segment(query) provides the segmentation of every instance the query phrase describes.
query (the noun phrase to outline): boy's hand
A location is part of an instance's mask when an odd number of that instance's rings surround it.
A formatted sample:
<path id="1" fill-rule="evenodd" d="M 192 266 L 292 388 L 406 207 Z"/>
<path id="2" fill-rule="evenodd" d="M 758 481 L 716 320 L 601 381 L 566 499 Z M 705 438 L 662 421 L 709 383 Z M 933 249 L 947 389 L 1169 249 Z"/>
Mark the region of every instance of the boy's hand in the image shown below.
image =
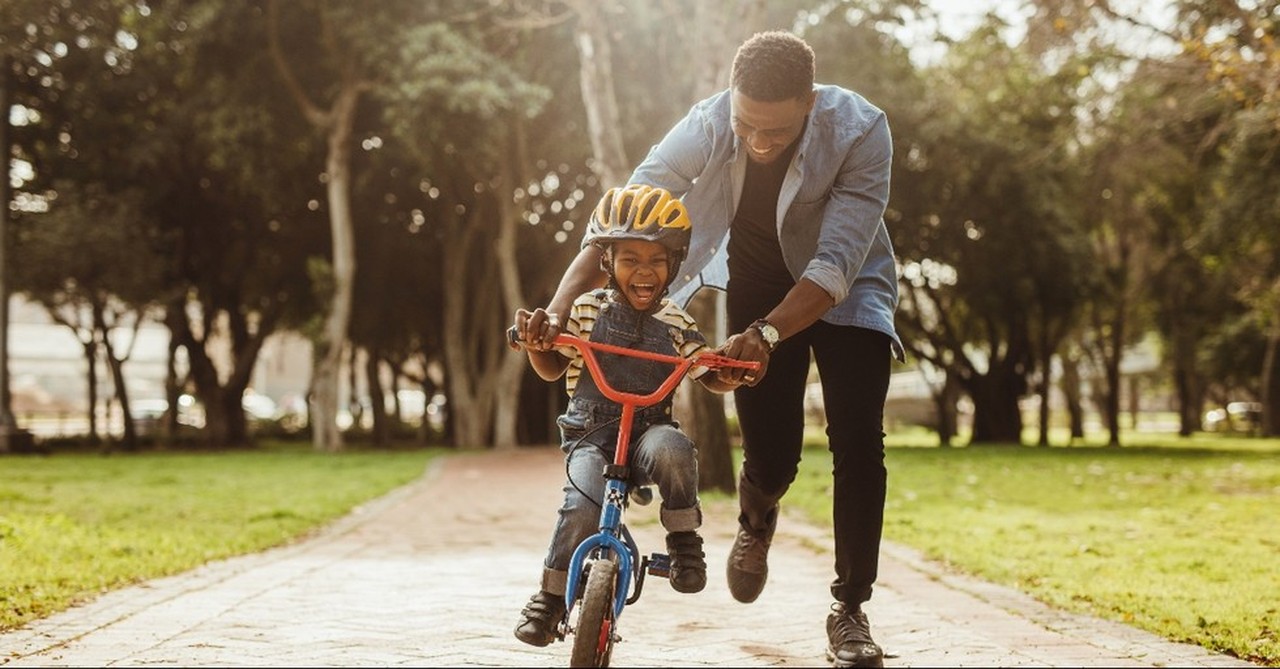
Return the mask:
<path id="1" fill-rule="evenodd" d="M 524 342 L 525 348 L 535 351 L 551 351 L 554 347 L 554 341 L 561 331 L 561 324 L 557 314 L 549 312 L 542 308 L 537 308 L 531 312 L 521 308 L 515 313 L 514 326 L 519 339 Z"/>
<path id="2" fill-rule="evenodd" d="M 763 379 L 767 371 L 770 354 L 768 346 L 754 330 L 750 329 L 744 333 L 731 336 L 714 352 L 740 360 L 760 362 L 760 369 L 756 371 L 739 368 L 724 368 L 717 370 L 717 378 L 727 384 L 755 386 Z"/>

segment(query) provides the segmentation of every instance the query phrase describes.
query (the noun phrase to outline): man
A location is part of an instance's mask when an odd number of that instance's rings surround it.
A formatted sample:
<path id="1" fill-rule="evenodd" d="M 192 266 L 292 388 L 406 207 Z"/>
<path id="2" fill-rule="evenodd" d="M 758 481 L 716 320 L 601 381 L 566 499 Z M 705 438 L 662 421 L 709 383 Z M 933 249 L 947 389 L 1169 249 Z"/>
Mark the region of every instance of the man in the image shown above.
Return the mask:
<path id="1" fill-rule="evenodd" d="M 782 31 L 759 33 L 738 47 L 729 89 L 695 104 L 636 169 L 629 181 L 664 188 L 682 197 L 694 223 L 691 251 L 671 290 L 683 302 L 702 284 L 721 285 L 727 272 L 727 312 L 732 334 L 720 348 L 730 356 L 762 362 L 761 372 L 753 376 L 734 370 L 721 373 L 746 383 L 734 392 L 745 456 L 739 482 L 740 527 L 727 564 L 728 587 L 738 602 L 754 602 L 767 580 L 767 554 L 778 518 L 779 502 L 796 475 L 802 447 L 805 389 L 812 353 L 821 379 L 833 465 L 835 559 L 834 602 L 827 621 L 828 657 L 837 667 L 882 666 L 883 651 L 873 640 L 861 605 L 870 598 L 877 572 L 886 485 L 882 420 L 892 355 L 902 359 L 902 347 L 892 324 L 897 302 L 897 270 L 883 215 L 888 200 L 892 144 L 885 114 L 853 91 L 814 83 L 814 53 L 802 39 Z M 598 251 L 586 239 L 547 309 L 536 312 L 530 326 L 552 338 L 559 330 L 558 314 L 567 314 L 573 296 L 604 282 Z"/>

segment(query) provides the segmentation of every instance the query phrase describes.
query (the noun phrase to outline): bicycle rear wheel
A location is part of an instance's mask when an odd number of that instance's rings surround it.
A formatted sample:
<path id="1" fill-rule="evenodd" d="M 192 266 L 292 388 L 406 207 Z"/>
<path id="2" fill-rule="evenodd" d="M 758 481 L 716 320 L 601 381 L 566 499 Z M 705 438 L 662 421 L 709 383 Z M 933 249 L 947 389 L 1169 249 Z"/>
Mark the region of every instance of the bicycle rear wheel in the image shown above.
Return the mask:
<path id="1" fill-rule="evenodd" d="M 579 610 L 570 667 L 608 667 L 613 644 L 615 615 L 613 609 L 616 591 L 618 564 L 614 560 L 597 558 L 588 562 L 588 576 L 582 599 L 578 606 Z"/>

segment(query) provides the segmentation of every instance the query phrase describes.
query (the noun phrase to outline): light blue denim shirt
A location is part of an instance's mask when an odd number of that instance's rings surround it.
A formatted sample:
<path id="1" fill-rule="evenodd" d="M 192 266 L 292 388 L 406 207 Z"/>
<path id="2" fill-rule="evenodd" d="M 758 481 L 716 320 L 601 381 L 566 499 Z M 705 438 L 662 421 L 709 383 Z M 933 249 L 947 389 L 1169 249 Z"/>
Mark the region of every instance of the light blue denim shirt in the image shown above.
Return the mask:
<path id="1" fill-rule="evenodd" d="M 779 238 L 785 262 L 794 279 L 807 278 L 828 292 L 836 303 L 821 319 L 837 325 L 852 325 L 885 333 L 891 338 L 894 355 L 901 361 L 904 352 L 894 327 L 894 314 L 898 301 L 896 259 L 883 217 L 889 195 L 892 141 L 885 113 L 856 93 L 836 86 L 818 85 L 816 102 L 781 187 L 777 215 Z M 662 187 L 683 198 L 694 225 L 689 255 L 670 287 L 677 304 L 686 304 L 696 290 L 705 285 L 723 289 L 727 284 L 726 250 L 729 232 L 743 186 L 748 157 L 731 129 L 730 92 L 726 90 L 694 105 L 686 117 L 676 124 L 634 171 L 629 181 Z"/>

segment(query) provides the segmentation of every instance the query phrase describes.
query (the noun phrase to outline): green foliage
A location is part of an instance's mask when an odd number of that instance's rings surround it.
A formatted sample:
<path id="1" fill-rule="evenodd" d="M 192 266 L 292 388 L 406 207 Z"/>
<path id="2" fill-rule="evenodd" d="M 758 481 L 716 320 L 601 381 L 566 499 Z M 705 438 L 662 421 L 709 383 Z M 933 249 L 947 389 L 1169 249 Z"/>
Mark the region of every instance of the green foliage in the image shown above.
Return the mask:
<path id="1" fill-rule="evenodd" d="M 118 587 L 191 569 L 209 561 L 257 551 L 290 542 L 350 511 L 354 506 L 422 475 L 424 463 L 437 454 L 431 451 L 406 450 L 320 454 L 304 446 L 279 445 L 261 450 L 215 454 L 156 453 L 123 457 L 71 454 L 5 459 L 0 497 L 0 629 L 12 629 Z"/>
<path id="2" fill-rule="evenodd" d="M 1274 511 L 1280 500 L 1280 442 L 1248 441 L 1199 439 L 1184 445 L 1139 446 L 1137 437 L 1126 448 L 889 448 L 885 456 L 890 478 L 884 536 L 921 549 L 929 557 L 978 576 L 1021 589 L 1053 605 L 1138 626 L 1174 640 L 1188 641 L 1272 666 L 1280 666 L 1280 647 L 1273 632 L 1280 624 L 1280 581 L 1274 568 L 1280 521 Z M 811 447 L 787 499 L 821 524 L 830 524 L 830 455 Z"/>
<path id="3" fill-rule="evenodd" d="M 527 82 L 507 63 L 495 57 L 450 26 L 438 22 L 415 27 L 406 33 L 397 62 L 388 65 L 394 68 L 396 85 L 385 90 L 381 96 L 386 100 L 385 114 L 393 132 L 403 137 L 407 145 L 425 150 L 433 146 L 433 136 L 452 136 L 452 150 L 445 150 L 460 160 L 492 172 L 499 161 L 509 157 L 506 131 L 513 118 L 535 119 L 550 93 L 545 87 Z M 435 159 L 434 151 L 423 154 Z"/>
<path id="4" fill-rule="evenodd" d="M 157 298 L 156 285 L 161 281 L 163 264 L 159 256 L 154 228 L 149 228 L 143 216 L 141 192 L 137 189 L 113 195 L 94 183 L 82 187 L 69 181 L 58 185 L 59 196 L 38 225 L 21 230 L 17 245 L 23 252 L 15 260 L 16 270 L 23 279 L 23 288 L 51 307 L 67 302 L 82 303 L 99 300 L 105 295 L 114 295 L 144 305 Z"/>

